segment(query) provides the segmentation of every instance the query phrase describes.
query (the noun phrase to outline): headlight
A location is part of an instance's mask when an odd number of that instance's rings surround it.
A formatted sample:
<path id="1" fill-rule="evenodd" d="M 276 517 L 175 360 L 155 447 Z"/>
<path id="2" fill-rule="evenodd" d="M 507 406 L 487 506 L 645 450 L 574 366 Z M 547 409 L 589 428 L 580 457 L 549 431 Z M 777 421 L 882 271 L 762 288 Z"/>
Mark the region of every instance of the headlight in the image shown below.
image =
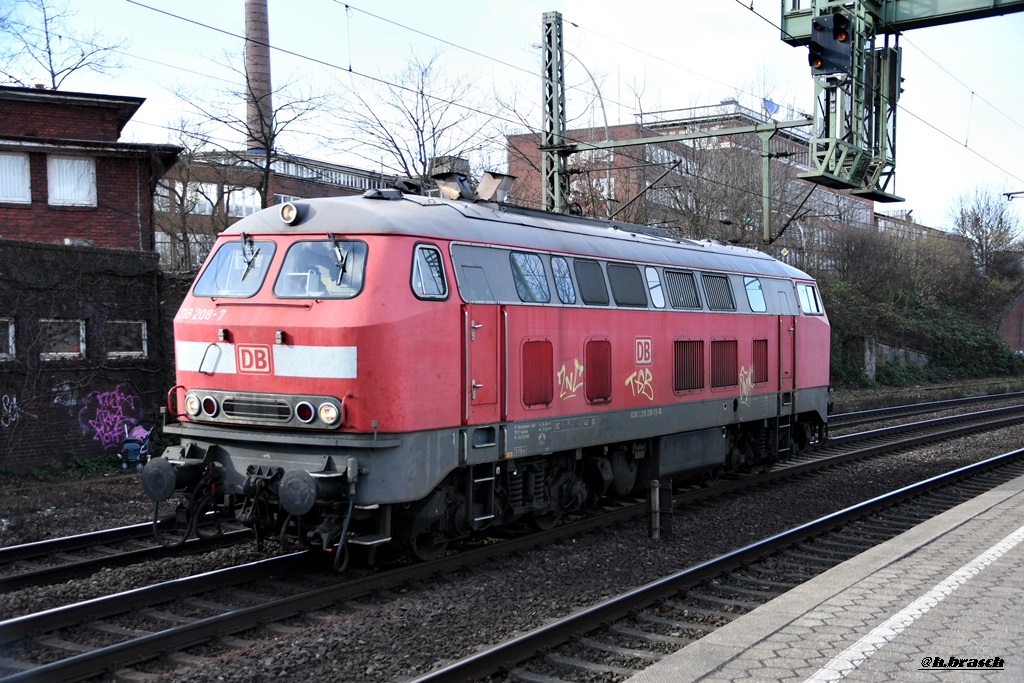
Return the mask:
<path id="1" fill-rule="evenodd" d="M 340 415 L 338 407 L 331 403 L 324 403 L 319 406 L 318 413 L 321 421 L 328 425 L 334 425 L 338 420 Z"/>
<path id="2" fill-rule="evenodd" d="M 194 417 L 198 415 L 201 409 L 201 402 L 198 396 L 194 394 L 188 394 L 185 398 L 185 402 L 184 402 L 186 413 L 191 416 Z"/>

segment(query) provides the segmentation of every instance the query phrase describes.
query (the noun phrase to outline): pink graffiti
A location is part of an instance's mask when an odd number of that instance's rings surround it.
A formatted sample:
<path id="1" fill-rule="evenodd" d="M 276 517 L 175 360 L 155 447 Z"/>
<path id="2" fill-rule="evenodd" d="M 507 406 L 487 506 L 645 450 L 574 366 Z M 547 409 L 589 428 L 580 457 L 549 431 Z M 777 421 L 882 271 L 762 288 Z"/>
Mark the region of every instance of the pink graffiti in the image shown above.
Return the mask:
<path id="1" fill-rule="evenodd" d="M 139 396 L 131 392 L 130 387 L 123 384 L 108 392 L 92 392 L 85 399 L 83 408 L 79 411 L 79 423 L 84 433 L 92 433 L 95 441 L 99 441 L 105 450 L 118 447 L 125 437 L 125 425 L 130 429 L 137 424 L 141 416 L 141 400 Z"/>

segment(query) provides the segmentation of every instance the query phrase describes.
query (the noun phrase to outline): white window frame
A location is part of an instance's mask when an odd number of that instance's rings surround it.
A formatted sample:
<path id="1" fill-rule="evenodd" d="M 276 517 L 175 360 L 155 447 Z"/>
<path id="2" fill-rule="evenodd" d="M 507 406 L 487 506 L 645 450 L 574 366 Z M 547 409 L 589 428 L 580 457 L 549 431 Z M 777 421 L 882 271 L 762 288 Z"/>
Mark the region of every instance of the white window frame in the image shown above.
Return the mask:
<path id="1" fill-rule="evenodd" d="M 172 198 L 173 181 L 163 180 L 159 180 L 155 188 L 153 195 L 153 206 L 155 212 L 166 213 L 171 212 L 173 203 Z"/>
<path id="2" fill-rule="evenodd" d="M 184 204 L 185 212 L 192 215 L 213 215 L 215 207 L 219 204 L 218 187 L 215 183 L 204 183 L 190 180 L 185 187 L 185 197 Z"/>
<path id="3" fill-rule="evenodd" d="M 0 318 L 0 325 L 7 323 L 7 333 L 2 335 L 2 328 L 0 328 L 0 361 L 14 359 L 15 355 L 15 322 L 13 318 Z"/>
<path id="4" fill-rule="evenodd" d="M 77 324 L 78 328 L 78 351 L 44 351 L 40 353 L 40 360 L 44 361 L 76 359 L 84 359 L 86 352 L 86 327 L 84 319 L 66 319 L 44 318 L 40 320 L 40 342 L 45 343 L 47 338 L 44 327 L 48 324 Z"/>
<path id="5" fill-rule="evenodd" d="M 146 321 L 142 320 L 109 320 L 107 323 L 107 332 L 106 337 L 108 340 L 115 337 L 115 333 L 112 328 L 117 325 L 137 325 L 140 329 L 140 348 L 128 351 L 112 351 L 108 350 L 106 355 L 108 359 L 145 358 L 148 356 L 148 331 Z"/>
<path id="6" fill-rule="evenodd" d="M 74 206 L 97 207 L 97 185 L 96 160 L 92 157 L 79 157 L 52 155 L 47 157 L 48 203 L 53 206 Z M 66 181 L 69 175 L 76 176 L 77 184 L 73 187 Z"/>
<path id="7" fill-rule="evenodd" d="M 14 153 L 0 153 L 0 203 L 31 204 L 31 186 L 30 163 L 28 154 Z"/>

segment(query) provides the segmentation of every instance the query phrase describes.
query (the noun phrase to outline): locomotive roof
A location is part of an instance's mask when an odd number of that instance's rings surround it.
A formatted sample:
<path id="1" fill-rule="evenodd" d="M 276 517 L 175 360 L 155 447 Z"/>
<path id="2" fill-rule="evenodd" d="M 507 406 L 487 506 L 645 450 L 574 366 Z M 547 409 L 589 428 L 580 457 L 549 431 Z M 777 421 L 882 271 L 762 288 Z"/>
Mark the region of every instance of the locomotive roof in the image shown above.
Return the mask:
<path id="1" fill-rule="evenodd" d="M 807 274 L 759 251 L 712 241 L 695 241 L 654 234 L 650 228 L 626 223 L 550 213 L 490 202 L 473 202 L 402 194 L 395 190 L 370 191 L 361 196 L 304 199 L 291 202 L 300 208 L 301 218 L 294 225 L 287 225 L 280 219 L 280 205 L 265 209 L 234 224 L 224 231 L 226 235 L 284 233 L 395 234 L 497 245 L 593 257 L 668 264 L 691 268 L 722 270 L 810 280 Z"/>

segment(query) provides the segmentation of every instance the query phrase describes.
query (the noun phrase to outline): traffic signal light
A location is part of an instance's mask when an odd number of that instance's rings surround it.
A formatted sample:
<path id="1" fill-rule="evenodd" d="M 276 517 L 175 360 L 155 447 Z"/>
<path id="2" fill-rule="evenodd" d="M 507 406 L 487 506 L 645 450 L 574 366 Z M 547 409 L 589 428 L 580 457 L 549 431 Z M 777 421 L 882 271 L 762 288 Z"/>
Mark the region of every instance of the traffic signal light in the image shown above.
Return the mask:
<path id="1" fill-rule="evenodd" d="M 808 61 L 814 76 L 840 73 L 848 73 L 852 68 L 853 47 L 851 17 L 850 13 L 840 12 L 824 14 L 813 19 L 811 37 L 808 46 Z"/>

